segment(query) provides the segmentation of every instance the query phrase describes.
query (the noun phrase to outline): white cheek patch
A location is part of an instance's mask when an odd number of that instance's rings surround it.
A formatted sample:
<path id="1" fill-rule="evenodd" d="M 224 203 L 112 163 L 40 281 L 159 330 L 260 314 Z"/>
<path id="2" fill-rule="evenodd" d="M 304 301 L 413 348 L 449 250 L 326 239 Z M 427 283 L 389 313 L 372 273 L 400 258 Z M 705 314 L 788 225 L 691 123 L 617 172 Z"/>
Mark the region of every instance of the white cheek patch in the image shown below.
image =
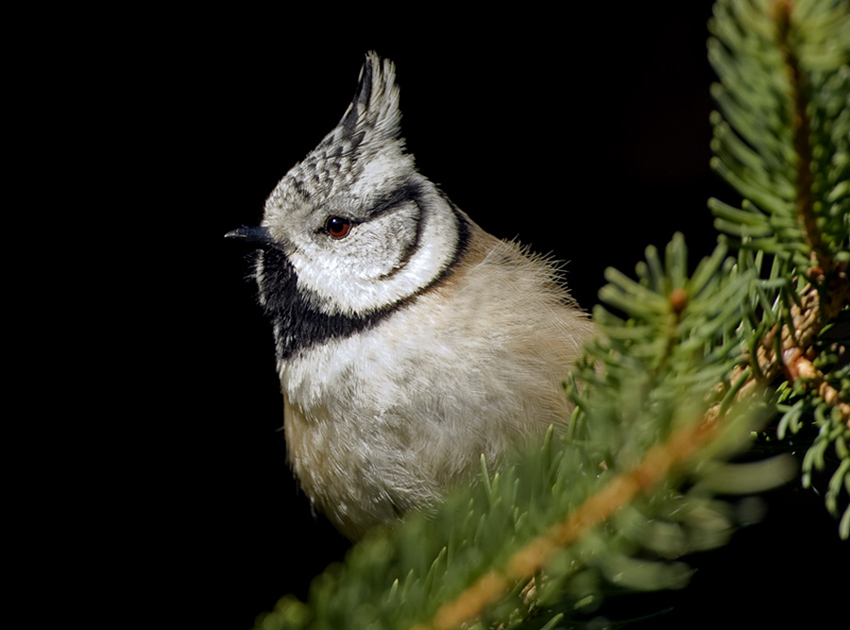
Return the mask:
<path id="1" fill-rule="evenodd" d="M 411 251 L 417 247 L 417 229 L 422 216 L 416 202 L 410 201 L 396 209 L 356 227 L 356 238 L 346 243 L 349 247 L 341 248 L 341 258 L 348 262 L 343 264 L 347 273 L 352 274 L 365 281 L 387 276 L 404 266 Z"/>
<path id="2" fill-rule="evenodd" d="M 315 306 L 325 314 L 363 315 L 392 305 L 411 296 L 434 281 L 455 257 L 458 241 L 458 219 L 446 202 L 435 192 L 427 191 L 421 196 L 419 204 L 410 201 L 354 228 L 350 237 L 323 248 L 320 241 L 308 248 L 303 246 L 289 256 L 297 275 L 299 288 L 316 297 Z"/>
<path id="3" fill-rule="evenodd" d="M 258 286 L 262 289 L 258 292 L 259 302 L 261 306 L 266 306 L 266 296 L 262 288 L 265 282 L 264 273 L 263 256 L 262 252 L 258 252 L 255 264 L 254 276 Z"/>

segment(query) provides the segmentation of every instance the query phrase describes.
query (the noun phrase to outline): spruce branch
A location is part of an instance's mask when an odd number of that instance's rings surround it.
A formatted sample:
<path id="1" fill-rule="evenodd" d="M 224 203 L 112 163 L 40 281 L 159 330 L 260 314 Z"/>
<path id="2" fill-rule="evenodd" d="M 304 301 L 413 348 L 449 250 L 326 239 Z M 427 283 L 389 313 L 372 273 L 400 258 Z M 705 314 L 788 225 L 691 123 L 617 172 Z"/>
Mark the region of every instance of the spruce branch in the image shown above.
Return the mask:
<path id="1" fill-rule="evenodd" d="M 829 355 L 821 339 L 848 308 L 850 296 L 847 267 L 850 256 L 850 92 L 850 9 L 845 2 L 830 0 L 757 0 L 734 2 L 723 0 L 716 4 L 708 55 L 723 83 L 712 90 L 722 111 L 711 116 L 715 131 L 713 167 L 745 197 L 740 209 L 715 200 L 709 201 L 718 229 L 730 235 L 741 250 L 757 251 L 756 257 L 739 255 L 740 264 L 761 271 L 766 257 L 773 257 L 769 280 L 756 283 L 759 305 L 755 304 L 748 344 L 747 363 L 734 369 L 733 380 L 747 371 L 748 379 L 737 395 L 742 397 L 759 381 L 763 386 L 780 382 L 784 395 L 798 398 L 779 423 L 779 438 L 808 425 L 819 426 L 819 434 L 803 462 L 803 484 L 810 485 L 814 468 L 825 469 L 825 451 L 831 446 L 839 462 L 826 494 L 829 511 L 837 513 L 837 498 L 842 486 L 850 488 L 850 473 L 846 445 L 850 437 L 850 403 L 839 361 L 820 360 Z M 745 89 L 740 80 L 755 67 L 759 72 L 759 90 Z M 846 509 L 840 527 L 842 538 L 850 537 L 850 507 Z M 846 353 L 849 335 L 831 344 L 838 354 Z M 807 423 L 799 421 L 805 409 L 813 418 Z"/>
<path id="2" fill-rule="evenodd" d="M 814 213 L 812 189 L 814 180 L 811 168 L 812 150 L 810 143 L 811 128 L 807 109 L 809 104 L 806 92 L 805 76 L 800 67 L 800 61 L 790 40 L 792 28 L 792 11 L 793 3 L 789 0 L 775 0 L 773 9 L 777 32 L 778 48 L 785 66 L 789 82 L 790 98 L 793 103 L 791 121 L 793 132 L 793 144 L 796 155 L 796 211 L 803 228 L 806 242 L 810 248 L 814 264 L 819 264 L 826 274 L 832 270 L 832 254 L 826 248 Z"/>

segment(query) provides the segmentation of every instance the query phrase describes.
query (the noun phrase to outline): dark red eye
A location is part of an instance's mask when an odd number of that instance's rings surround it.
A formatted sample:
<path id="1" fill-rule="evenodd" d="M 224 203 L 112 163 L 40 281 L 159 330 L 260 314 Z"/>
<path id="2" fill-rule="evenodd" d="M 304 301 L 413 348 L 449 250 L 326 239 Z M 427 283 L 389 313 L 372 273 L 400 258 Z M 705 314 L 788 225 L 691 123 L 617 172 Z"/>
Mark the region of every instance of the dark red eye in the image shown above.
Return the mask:
<path id="1" fill-rule="evenodd" d="M 341 239 L 348 235 L 352 225 L 350 220 L 342 217 L 330 217 L 326 223 L 326 230 L 330 236 L 336 239 Z"/>

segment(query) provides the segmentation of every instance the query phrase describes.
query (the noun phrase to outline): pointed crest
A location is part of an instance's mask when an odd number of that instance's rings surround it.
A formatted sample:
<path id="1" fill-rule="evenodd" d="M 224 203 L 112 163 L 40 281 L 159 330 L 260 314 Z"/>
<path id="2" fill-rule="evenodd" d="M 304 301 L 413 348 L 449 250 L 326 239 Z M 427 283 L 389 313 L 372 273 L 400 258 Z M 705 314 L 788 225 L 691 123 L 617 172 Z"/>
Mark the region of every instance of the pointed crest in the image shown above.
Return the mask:
<path id="1" fill-rule="evenodd" d="M 280 182 L 267 201 L 267 209 L 273 213 L 297 198 L 319 201 L 333 195 L 336 190 L 350 189 L 368 163 L 383 154 L 389 158 L 388 162 L 413 168 L 413 158 L 404 152 L 404 141 L 400 136 L 399 89 L 395 82 L 395 66 L 390 60 L 380 58 L 374 51 L 370 51 L 361 70 L 356 92 L 338 125 L 298 164 L 294 166 Z"/>
<path id="2" fill-rule="evenodd" d="M 401 115 L 399 107 L 399 89 L 395 81 L 395 66 L 389 59 L 382 60 L 373 50 L 366 54 L 366 60 L 360 72 L 357 89 L 354 98 L 343 116 L 339 126 L 347 133 L 355 146 L 361 143 L 368 145 L 383 140 L 397 139 L 399 134 Z"/>

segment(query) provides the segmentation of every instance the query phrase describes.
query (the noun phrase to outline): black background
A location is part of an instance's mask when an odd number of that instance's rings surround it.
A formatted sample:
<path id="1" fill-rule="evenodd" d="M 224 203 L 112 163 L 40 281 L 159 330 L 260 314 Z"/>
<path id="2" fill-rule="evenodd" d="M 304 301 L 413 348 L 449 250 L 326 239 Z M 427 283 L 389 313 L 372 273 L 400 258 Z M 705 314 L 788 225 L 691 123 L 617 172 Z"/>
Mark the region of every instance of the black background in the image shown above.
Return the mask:
<path id="1" fill-rule="evenodd" d="M 704 57 L 711 2 L 606 3 L 549 10 L 355 6 L 283 8 L 271 11 L 224 8 L 179 13 L 144 9 L 119 15 L 68 15 L 75 23 L 100 19 L 102 26 L 68 33 L 36 77 L 53 97 L 49 124 L 55 128 L 63 164 L 73 163 L 83 172 L 67 195 L 84 208 L 90 199 L 107 210 L 96 219 L 77 212 L 73 221 L 108 227 L 89 265 L 110 306 L 98 313 L 109 349 L 101 368 L 116 393 L 99 404 L 110 418 L 109 444 L 84 464 L 96 489 L 91 514 L 81 513 L 90 546 L 107 550 L 101 573 L 119 592 L 84 601 L 93 617 L 155 615 L 158 627 L 245 629 L 286 592 L 305 598 L 311 578 L 344 555 L 347 545 L 320 516 L 314 517 L 286 465 L 281 403 L 269 326 L 260 315 L 244 249 L 222 238 L 227 230 L 259 222 L 265 198 L 280 178 L 336 124 L 353 93 L 365 51 L 372 49 L 396 62 L 401 87 L 404 134 L 421 170 L 483 227 L 499 237 L 517 239 L 567 262 L 568 281 L 581 306 L 592 309 L 608 265 L 630 273 L 649 243 L 662 248 L 676 231 L 685 232 L 693 264 L 712 251 L 716 237 L 705 202 L 711 195 L 737 202 L 738 197 L 708 169 L 712 73 Z M 826 603 L 846 587 L 847 545 L 837 541 L 837 522 L 825 514 L 821 498 L 792 485 L 769 495 L 766 521 L 740 532 L 727 548 L 692 559 L 699 569 L 687 590 L 660 596 L 658 607 L 674 610 L 646 627 L 691 627 L 695 621 L 731 628 L 774 625 L 820 627 L 826 619 Z"/>

